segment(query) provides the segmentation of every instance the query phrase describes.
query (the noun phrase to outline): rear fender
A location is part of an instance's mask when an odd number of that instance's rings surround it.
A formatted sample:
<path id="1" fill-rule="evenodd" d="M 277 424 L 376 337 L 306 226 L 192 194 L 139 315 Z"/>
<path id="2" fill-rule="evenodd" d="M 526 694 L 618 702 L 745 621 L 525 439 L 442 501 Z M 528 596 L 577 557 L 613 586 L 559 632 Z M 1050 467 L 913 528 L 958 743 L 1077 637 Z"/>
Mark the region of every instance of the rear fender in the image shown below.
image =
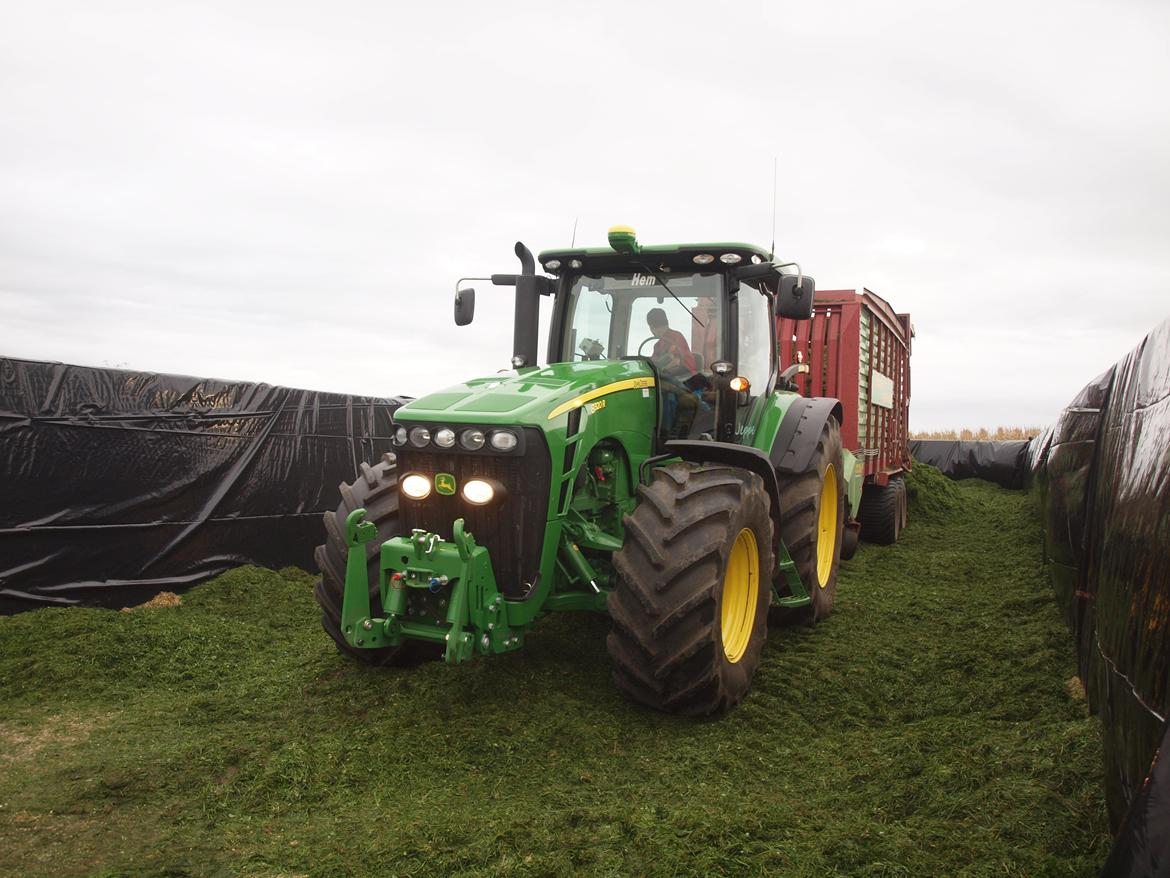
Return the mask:
<path id="1" fill-rule="evenodd" d="M 837 399 L 816 397 L 812 398 L 798 398 L 789 406 L 778 428 L 768 456 L 777 473 L 801 473 L 806 471 L 815 453 L 821 433 L 830 416 L 835 417 L 840 424 L 843 411 L 841 403 Z"/>

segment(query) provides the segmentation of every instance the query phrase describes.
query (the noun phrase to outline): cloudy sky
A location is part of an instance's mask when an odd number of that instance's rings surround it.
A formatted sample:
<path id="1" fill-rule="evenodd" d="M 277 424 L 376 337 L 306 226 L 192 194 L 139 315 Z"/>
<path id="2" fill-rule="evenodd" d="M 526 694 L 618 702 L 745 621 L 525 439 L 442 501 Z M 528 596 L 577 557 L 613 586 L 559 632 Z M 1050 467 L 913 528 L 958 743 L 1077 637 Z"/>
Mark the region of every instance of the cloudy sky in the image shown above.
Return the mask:
<path id="1" fill-rule="evenodd" d="M 1047 424 L 1077 390 L 1170 314 L 1170 5 L 1163 2 L 661 3 L 66 3 L 0 1 L 0 355 L 269 382 L 356 393 L 415 394 L 506 366 L 510 354 L 511 296 L 505 288 L 481 288 L 474 325 L 454 327 L 450 300 L 457 277 L 515 270 L 512 244 L 519 238 L 535 249 L 567 245 L 576 219 L 578 244 L 602 245 L 608 225 L 631 223 L 645 243 L 740 239 L 767 245 L 771 232 L 773 155 L 779 162 L 778 254 L 799 260 L 822 289 L 868 286 L 914 317 L 912 428 Z"/>

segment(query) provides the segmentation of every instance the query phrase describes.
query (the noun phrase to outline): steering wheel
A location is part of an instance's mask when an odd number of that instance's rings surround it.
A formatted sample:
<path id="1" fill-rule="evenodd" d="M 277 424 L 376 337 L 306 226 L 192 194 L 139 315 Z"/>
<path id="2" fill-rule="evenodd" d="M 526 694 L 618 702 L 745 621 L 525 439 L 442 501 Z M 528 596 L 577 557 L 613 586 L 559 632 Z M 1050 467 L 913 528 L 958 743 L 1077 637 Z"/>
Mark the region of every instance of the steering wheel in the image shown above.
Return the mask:
<path id="1" fill-rule="evenodd" d="M 637 356 L 641 357 L 646 355 L 641 351 L 648 342 L 657 341 L 659 337 L 651 335 L 639 344 Z"/>

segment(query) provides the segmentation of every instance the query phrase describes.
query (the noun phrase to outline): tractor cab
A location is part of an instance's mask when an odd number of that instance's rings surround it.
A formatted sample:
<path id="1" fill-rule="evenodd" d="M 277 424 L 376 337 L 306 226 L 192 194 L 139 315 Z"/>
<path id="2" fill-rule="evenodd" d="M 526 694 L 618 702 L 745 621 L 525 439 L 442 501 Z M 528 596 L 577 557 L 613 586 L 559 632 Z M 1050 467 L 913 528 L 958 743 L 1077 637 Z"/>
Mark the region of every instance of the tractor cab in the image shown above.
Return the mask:
<path id="1" fill-rule="evenodd" d="M 775 317 L 807 318 L 812 310 L 814 279 L 803 276 L 795 263 L 775 261 L 765 249 L 742 243 L 708 243 L 656 246 L 640 245 L 632 228 L 617 225 L 608 231 L 609 247 L 543 251 L 536 260 L 550 277 L 535 277 L 535 261 L 521 243 L 515 248 L 523 266 L 521 275 L 492 275 L 492 283 L 516 285 L 515 345 L 512 365 L 518 369 L 535 364 L 540 296 L 555 297 L 546 359 L 549 364 L 638 359 L 652 368 L 658 388 L 657 444 L 684 439 L 742 442 L 753 433 L 767 399 L 776 387 L 777 367 Z M 456 289 L 456 324 L 471 323 L 475 290 Z"/>
<path id="2" fill-rule="evenodd" d="M 723 243 L 641 246 L 631 228 L 620 225 L 609 230 L 609 247 L 541 252 L 539 260 L 544 269 L 557 278 L 556 302 L 548 354 L 549 362 L 641 358 L 655 370 L 659 391 L 658 443 L 682 439 L 740 441 L 752 431 L 764 401 L 775 388 L 777 369 L 775 322 L 778 310 L 804 317 L 813 300 L 813 279 L 800 277 L 796 264 L 774 262 L 767 250 L 743 243 Z"/>

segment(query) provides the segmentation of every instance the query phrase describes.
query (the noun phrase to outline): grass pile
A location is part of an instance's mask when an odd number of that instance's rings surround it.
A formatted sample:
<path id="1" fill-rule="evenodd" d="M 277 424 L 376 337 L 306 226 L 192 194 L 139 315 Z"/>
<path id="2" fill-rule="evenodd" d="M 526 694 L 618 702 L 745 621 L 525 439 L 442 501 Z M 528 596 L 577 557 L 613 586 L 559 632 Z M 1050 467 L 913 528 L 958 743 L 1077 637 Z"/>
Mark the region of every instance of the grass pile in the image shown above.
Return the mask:
<path id="1" fill-rule="evenodd" d="M 897 547 L 864 546 L 842 572 L 836 613 L 816 629 L 773 629 L 753 690 L 738 709 L 722 720 L 698 722 L 658 715 L 622 701 L 608 682 L 604 618 L 564 613 L 546 618 L 521 653 L 449 667 L 436 663 L 408 671 L 366 669 L 340 657 L 320 629 L 308 573 L 240 568 L 185 594 L 180 604 L 122 612 L 52 608 L 0 620 L 0 874 L 28 876 L 841 875 L 1095 875 L 1108 849 L 1097 726 L 1070 683 L 1074 654 L 1040 566 L 1038 533 L 1025 496 L 974 480 L 951 484 L 921 465 L 911 481 L 912 522 Z"/>

